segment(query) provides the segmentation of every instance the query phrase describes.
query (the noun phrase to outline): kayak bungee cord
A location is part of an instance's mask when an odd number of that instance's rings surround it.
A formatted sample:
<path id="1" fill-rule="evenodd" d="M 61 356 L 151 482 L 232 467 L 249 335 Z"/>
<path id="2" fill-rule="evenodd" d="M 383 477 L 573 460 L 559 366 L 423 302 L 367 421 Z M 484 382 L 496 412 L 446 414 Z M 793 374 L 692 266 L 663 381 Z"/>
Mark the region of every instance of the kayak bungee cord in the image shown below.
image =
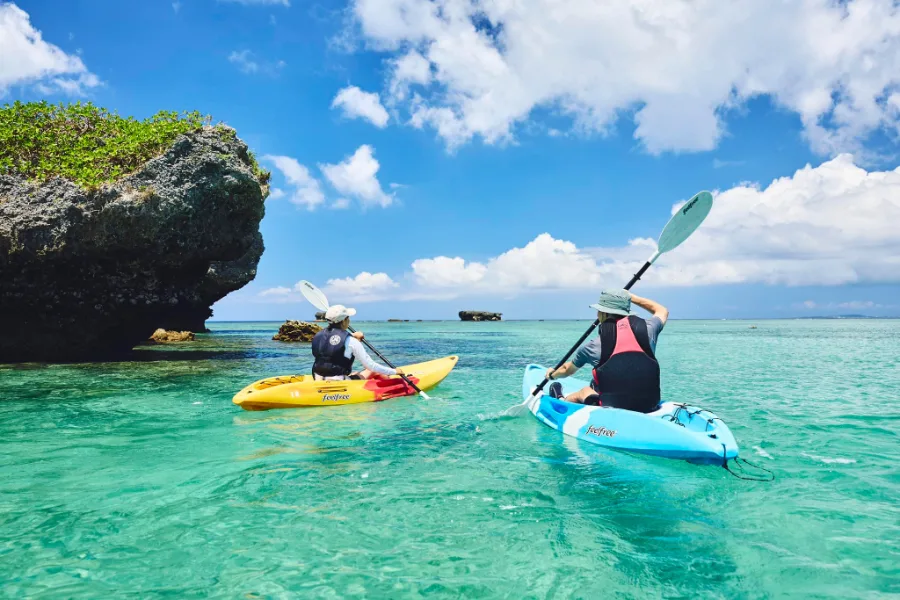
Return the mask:
<path id="1" fill-rule="evenodd" d="M 764 471 L 769 475 L 762 475 L 750 474 L 746 476 L 741 473 L 735 473 L 729 466 L 729 461 L 725 460 L 722 465 L 730 474 L 739 479 L 744 480 L 751 481 L 770 482 L 775 480 L 775 476 L 773 472 L 759 465 L 754 464 L 747 460 L 739 457 L 736 457 L 730 460 L 737 465 L 743 473 L 746 469 L 740 465 L 744 464 L 759 470 Z"/>

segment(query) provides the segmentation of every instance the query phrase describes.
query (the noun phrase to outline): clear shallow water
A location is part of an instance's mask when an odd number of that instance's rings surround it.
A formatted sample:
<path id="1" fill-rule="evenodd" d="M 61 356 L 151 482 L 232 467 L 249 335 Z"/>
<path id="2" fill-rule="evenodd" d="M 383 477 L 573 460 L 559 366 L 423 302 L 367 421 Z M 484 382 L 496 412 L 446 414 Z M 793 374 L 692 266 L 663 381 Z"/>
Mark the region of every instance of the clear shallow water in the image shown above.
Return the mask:
<path id="1" fill-rule="evenodd" d="M 672 321 L 661 336 L 658 349 L 666 398 L 697 402 L 724 417 L 739 441 L 743 456 L 776 471 L 775 483 L 740 482 L 720 468 L 611 452 L 562 436 L 527 415 L 512 419 L 489 419 L 518 400 L 523 367 L 530 362 L 553 363 L 577 338 L 588 322 L 424 323 L 361 323 L 371 341 L 398 364 L 457 353 L 461 363 L 427 401 L 409 397 L 370 405 L 249 413 L 230 403 L 234 392 L 260 377 L 309 371 L 309 347 L 270 341 L 278 323 L 211 323 L 214 332 L 176 349 L 147 348 L 129 362 L 58 365 L 0 365 L 0 596 L 41 598 L 156 597 L 288 598 L 417 597 L 541 598 L 654 597 L 805 597 L 876 598 L 900 594 L 900 321 L 757 321 L 756 322 Z"/>

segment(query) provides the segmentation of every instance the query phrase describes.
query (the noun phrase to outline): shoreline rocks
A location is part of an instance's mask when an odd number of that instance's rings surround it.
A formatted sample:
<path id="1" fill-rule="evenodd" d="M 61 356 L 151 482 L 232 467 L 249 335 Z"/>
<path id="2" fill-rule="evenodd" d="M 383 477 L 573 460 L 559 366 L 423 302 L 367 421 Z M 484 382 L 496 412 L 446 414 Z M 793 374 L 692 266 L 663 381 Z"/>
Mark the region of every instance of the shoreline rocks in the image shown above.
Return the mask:
<path id="1" fill-rule="evenodd" d="M 288 342 L 311 342 L 316 333 L 323 329 L 318 324 L 302 321 L 288 320 L 280 326 L 279 330 L 272 339 L 277 341 Z"/>
<path id="2" fill-rule="evenodd" d="M 259 230 L 267 187 L 255 172 L 247 146 L 230 128 L 218 126 L 179 136 L 166 152 L 146 162 L 138 171 L 91 191 L 59 177 L 38 183 L 15 175 L 0 175 L 0 332 L 0 362 L 90 360 L 120 356 L 148 339 L 156 329 L 203 331 L 213 303 L 252 280 L 264 248 Z"/>
<path id="3" fill-rule="evenodd" d="M 459 318 L 463 321 L 501 321 L 502 313 L 498 313 L 481 311 L 459 311 Z"/>

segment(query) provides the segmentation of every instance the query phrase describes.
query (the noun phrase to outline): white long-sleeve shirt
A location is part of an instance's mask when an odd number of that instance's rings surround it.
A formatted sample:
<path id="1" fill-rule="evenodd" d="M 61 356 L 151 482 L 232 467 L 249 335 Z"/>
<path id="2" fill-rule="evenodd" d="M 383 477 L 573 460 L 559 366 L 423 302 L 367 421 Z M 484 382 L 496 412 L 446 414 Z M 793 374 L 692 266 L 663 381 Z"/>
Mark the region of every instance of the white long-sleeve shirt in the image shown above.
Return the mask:
<path id="1" fill-rule="evenodd" d="M 372 359 L 368 354 L 362 343 L 351 335 L 346 338 L 344 356 L 349 359 L 352 356 L 362 364 L 367 369 L 371 371 L 382 375 L 389 376 L 396 375 L 396 370 L 379 364 Z"/>

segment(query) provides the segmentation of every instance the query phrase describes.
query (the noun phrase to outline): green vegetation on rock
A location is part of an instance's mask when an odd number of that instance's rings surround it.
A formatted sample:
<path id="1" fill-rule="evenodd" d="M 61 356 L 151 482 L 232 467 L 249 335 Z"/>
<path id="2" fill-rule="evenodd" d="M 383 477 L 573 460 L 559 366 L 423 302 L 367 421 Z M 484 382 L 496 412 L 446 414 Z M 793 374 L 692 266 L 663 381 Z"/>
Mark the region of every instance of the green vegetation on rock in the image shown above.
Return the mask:
<path id="1" fill-rule="evenodd" d="M 43 101 L 28 103 L 17 102 L 0 107 L 0 174 L 19 174 L 31 180 L 45 180 L 55 176 L 61 176 L 87 188 L 94 188 L 133 172 L 150 159 L 163 153 L 179 135 L 198 130 L 211 121 L 196 111 L 182 113 L 162 111 L 141 122 L 131 117 L 125 118 L 89 103 L 83 103 L 53 105 Z M 270 173 L 261 171 L 251 152 L 250 160 L 255 173 L 264 185 Z"/>

